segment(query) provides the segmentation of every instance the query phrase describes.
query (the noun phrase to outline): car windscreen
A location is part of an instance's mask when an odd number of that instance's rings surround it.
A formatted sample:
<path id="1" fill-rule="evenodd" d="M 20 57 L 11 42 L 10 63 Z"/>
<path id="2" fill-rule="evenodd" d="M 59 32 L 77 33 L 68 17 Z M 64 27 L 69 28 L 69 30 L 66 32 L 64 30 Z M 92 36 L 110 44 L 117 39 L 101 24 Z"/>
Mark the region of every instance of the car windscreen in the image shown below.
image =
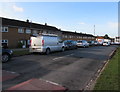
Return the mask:
<path id="1" fill-rule="evenodd" d="M 82 43 L 82 41 L 77 41 L 78 43 Z"/>
<path id="2" fill-rule="evenodd" d="M 92 43 L 92 41 L 88 41 L 88 43 Z"/>
<path id="3" fill-rule="evenodd" d="M 107 43 L 109 42 L 105 42 L 103 43 Z"/>

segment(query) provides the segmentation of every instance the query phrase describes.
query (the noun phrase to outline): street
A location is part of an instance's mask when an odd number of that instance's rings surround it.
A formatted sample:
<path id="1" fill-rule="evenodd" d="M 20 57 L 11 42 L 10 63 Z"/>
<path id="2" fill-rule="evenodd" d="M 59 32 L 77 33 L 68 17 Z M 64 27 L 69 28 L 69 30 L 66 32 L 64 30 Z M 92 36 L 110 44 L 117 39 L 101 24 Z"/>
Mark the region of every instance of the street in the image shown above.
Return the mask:
<path id="1" fill-rule="evenodd" d="M 38 78 L 51 81 L 59 84 L 69 89 L 70 90 L 80 90 L 84 89 L 87 84 L 97 71 L 99 68 L 99 67 L 103 65 L 104 61 L 106 61 L 109 57 L 110 53 L 118 47 L 116 45 L 112 45 L 110 46 L 98 46 L 86 48 L 80 48 L 73 50 L 69 50 L 62 52 L 55 52 L 48 55 L 40 54 L 33 54 L 22 56 L 17 57 L 13 57 L 10 62 L 5 63 L 2 65 L 2 69 L 5 70 L 15 72 L 20 74 L 19 76 L 13 79 L 9 80 L 3 82 L 3 89 L 6 89 L 17 84 L 28 80 L 32 78 Z"/>

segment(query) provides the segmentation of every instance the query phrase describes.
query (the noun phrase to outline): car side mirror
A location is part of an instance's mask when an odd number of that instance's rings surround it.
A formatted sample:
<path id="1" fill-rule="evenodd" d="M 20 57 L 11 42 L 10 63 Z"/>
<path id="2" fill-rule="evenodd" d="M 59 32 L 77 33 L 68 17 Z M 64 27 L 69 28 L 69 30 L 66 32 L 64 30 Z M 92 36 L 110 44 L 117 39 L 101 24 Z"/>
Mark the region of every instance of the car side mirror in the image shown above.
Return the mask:
<path id="1" fill-rule="evenodd" d="M 62 43 L 64 41 L 59 41 L 59 43 Z"/>

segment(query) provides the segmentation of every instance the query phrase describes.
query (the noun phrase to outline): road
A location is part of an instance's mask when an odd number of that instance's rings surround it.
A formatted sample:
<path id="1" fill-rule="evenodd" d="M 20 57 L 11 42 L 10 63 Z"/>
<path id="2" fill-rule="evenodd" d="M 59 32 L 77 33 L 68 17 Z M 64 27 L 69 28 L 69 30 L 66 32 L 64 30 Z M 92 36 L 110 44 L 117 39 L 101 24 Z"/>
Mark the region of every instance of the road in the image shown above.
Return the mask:
<path id="1" fill-rule="evenodd" d="M 3 69 L 4 70 L 16 72 L 20 74 L 19 76 L 14 79 L 3 82 L 3 89 L 5 89 L 15 85 L 19 83 L 23 82 L 32 78 L 39 78 L 51 81 L 62 85 L 70 90 L 80 90 L 84 88 L 85 88 L 86 85 L 94 75 L 96 73 L 100 66 L 102 66 L 105 60 L 106 61 L 109 57 L 110 53 L 118 47 L 113 45 L 112 46 L 105 47 L 107 46 L 100 46 L 85 48 L 79 48 L 75 50 L 70 50 L 63 52 L 56 52 L 49 54 L 51 55 L 34 54 L 16 57 L 13 57 L 11 61 L 7 63 L 4 63 L 2 67 Z"/>

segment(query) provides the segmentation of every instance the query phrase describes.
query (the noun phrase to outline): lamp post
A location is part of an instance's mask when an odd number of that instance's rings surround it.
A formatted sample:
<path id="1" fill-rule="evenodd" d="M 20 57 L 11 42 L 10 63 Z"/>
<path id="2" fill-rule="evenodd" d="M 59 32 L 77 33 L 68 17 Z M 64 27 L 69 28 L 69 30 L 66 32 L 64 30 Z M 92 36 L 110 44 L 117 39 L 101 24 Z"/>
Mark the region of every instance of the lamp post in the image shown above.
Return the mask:
<path id="1" fill-rule="evenodd" d="M 95 35 L 95 24 L 94 26 L 94 37 Z"/>

